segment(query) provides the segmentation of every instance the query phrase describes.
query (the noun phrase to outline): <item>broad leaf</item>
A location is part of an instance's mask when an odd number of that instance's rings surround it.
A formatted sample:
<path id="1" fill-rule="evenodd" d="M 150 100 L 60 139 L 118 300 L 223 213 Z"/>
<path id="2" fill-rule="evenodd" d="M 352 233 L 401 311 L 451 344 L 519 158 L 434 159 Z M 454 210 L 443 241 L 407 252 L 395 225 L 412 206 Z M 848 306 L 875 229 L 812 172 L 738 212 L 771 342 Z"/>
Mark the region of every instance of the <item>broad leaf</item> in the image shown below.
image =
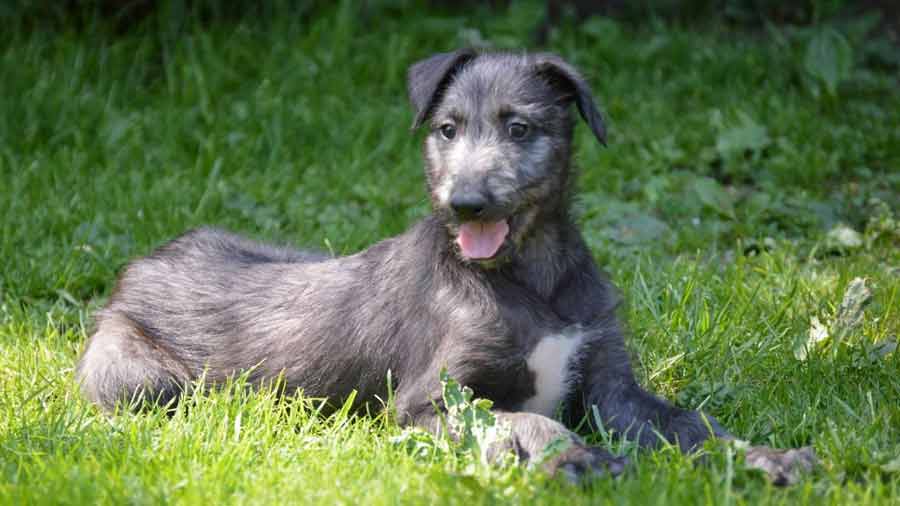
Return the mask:
<path id="1" fill-rule="evenodd" d="M 740 123 L 722 130 L 717 137 L 716 144 L 716 149 L 722 158 L 728 158 L 748 152 L 756 153 L 767 147 L 771 142 L 766 126 L 757 123 L 752 117 L 744 113 L 740 113 Z"/>
<path id="2" fill-rule="evenodd" d="M 849 77 L 852 67 L 852 50 L 848 41 L 842 34 L 833 29 L 827 28 L 818 32 L 808 43 L 804 61 L 804 67 L 808 73 L 823 83 L 829 95 L 833 97 L 837 95 L 837 89 L 840 83 Z"/>
<path id="3" fill-rule="evenodd" d="M 714 179 L 707 177 L 700 177 L 695 180 L 693 186 L 695 192 L 700 201 L 706 206 L 726 217 L 734 219 L 735 215 L 733 197 Z"/>

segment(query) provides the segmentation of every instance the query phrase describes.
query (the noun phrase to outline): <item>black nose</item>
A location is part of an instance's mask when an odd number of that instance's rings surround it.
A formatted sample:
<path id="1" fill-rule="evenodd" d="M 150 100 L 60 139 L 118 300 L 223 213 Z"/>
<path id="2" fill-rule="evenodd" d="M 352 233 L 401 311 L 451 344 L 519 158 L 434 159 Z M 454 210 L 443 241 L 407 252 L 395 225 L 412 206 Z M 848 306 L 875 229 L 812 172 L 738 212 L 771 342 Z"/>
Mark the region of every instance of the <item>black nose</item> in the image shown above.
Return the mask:
<path id="1" fill-rule="evenodd" d="M 471 192 L 454 192 L 451 196 L 449 204 L 460 221 L 469 221 L 481 215 L 488 204 L 486 196 L 479 192 Z"/>

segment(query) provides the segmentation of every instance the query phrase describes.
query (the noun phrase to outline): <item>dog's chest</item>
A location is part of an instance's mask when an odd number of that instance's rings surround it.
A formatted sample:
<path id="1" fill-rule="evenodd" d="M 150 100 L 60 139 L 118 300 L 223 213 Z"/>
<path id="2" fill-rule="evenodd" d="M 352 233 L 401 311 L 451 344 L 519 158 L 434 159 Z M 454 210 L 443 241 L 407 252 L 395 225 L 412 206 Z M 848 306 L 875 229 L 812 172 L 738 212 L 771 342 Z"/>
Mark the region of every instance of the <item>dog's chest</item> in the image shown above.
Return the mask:
<path id="1" fill-rule="evenodd" d="M 581 329 L 568 329 L 562 332 L 544 335 L 526 357 L 526 363 L 534 382 L 534 395 L 524 400 L 521 410 L 553 417 L 561 403 L 569 393 L 578 376 L 576 368 L 579 355 L 582 351 L 585 334 Z"/>

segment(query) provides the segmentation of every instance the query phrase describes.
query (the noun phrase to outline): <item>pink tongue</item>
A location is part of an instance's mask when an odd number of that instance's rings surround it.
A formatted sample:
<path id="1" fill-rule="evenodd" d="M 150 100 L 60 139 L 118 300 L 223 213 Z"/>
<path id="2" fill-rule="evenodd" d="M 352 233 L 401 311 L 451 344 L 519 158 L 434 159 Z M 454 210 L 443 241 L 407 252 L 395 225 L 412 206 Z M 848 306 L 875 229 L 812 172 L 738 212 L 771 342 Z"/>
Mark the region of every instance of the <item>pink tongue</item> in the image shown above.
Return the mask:
<path id="1" fill-rule="evenodd" d="M 472 259 L 485 259 L 493 257 L 502 245 L 509 230 L 508 223 L 505 220 L 491 223 L 477 222 L 466 222 L 460 225 L 457 242 L 464 257 Z"/>

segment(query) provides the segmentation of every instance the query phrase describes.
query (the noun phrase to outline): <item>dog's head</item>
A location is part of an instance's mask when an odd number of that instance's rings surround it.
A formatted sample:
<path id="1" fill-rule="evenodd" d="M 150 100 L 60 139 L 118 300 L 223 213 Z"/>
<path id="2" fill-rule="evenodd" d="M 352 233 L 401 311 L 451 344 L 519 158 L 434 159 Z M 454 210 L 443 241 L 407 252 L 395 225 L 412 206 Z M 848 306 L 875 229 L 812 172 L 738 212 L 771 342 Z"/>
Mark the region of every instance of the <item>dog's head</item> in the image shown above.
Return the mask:
<path id="1" fill-rule="evenodd" d="M 491 266 L 521 246 L 543 214 L 565 212 L 569 173 L 569 162 L 573 123 L 570 110 L 573 102 L 600 142 L 605 144 L 605 128 L 586 82 L 574 68 L 557 56 L 548 54 L 483 54 L 466 49 L 450 53 L 437 54 L 412 66 L 409 71 L 409 93 L 415 112 L 414 128 L 427 125 L 429 129 L 424 149 L 427 166 L 427 181 L 434 211 L 446 225 L 461 259 Z"/>

